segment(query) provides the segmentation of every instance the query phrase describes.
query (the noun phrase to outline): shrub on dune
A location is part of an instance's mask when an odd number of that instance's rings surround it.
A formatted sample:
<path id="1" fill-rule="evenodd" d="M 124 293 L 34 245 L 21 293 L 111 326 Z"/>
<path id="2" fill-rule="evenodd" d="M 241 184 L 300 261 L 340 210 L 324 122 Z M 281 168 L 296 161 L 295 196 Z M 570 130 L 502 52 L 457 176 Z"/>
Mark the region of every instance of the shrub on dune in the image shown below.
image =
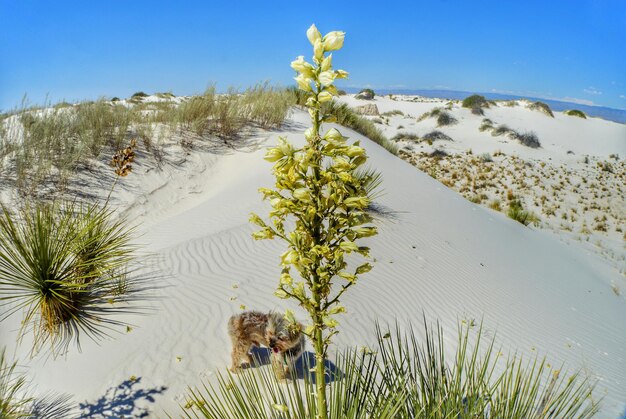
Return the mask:
<path id="1" fill-rule="evenodd" d="M 423 140 L 430 141 L 442 140 L 445 141 L 453 141 L 453 139 L 444 133 L 440 131 L 435 130 L 426 134 L 422 137 Z"/>
<path id="2" fill-rule="evenodd" d="M 465 98 L 462 102 L 462 107 L 473 109 L 474 108 L 489 108 L 490 104 L 484 96 L 475 94 Z"/>
<path id="3" fill-rule="evenodd" d="M 375 96 L 375 92 L 371 89 L 370 88 L 367 88 L 363 89 L 358 93 L 355 96 L 356 99 L 372 100 Z"/>
<path id="4" fill-rule="evenodd" d="M 521 134 L 519 133 L 515 133 L 514 138 L 518 140 L 521 144 L 531 148 L 540 148 L 541 146 L 540 142 L 537 136 L 534 132 L 527 132 Z"/>
<path id="5" fill-rule="evenodd" d="M 536 110 L 541 112 L 548 116 L 553 117 L 554 117 L 554 115 L 550 107 L 545 103 L 538 101 L 531 103 L 528 108 L 531 110 Z"/>
<path id="6" fill-rule="evenodd" d="M 438 113 L 437 118 L 437 126 L 439 127 L 443 126 L 447 126 L 456 124 L 459 121 L 455 118 L 449 113 L 445 111 L 442 111 Z"/>
<path id="7" fill-rule="evenodd" d="M 577 110 L 573 109 L 575 110 L 568 110 L 564 111 L 564 114 L 571 116 L 574 116 L 585 119 L 587 118 L 585 113 L 583 111 Z"/>

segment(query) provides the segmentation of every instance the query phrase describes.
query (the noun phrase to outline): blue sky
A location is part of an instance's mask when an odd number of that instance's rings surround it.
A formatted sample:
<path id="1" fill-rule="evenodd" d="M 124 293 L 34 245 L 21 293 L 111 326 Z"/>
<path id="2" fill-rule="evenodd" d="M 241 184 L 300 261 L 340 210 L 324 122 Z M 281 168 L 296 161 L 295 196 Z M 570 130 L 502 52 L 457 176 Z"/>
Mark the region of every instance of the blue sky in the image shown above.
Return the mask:
<path id="1" fill-rule="evenodd" d="M 220 90 L 231 86 L 242 88 L 264 80 L 283 85 L 291 84 L 293 75 L 288 63 L 298 55 L 312 55 L 304 32 L 314 22 L 322 32 L 341 29 L 347 33 L 344 49 L 335 54 L 334 65 L 350 72 L 351 76 L 342 86 L 387 89 L 444 89 L 507 93 L 572 101 L 626 109 L 626 0 L 462 1 L 440 0 L 400 2 L 386 1 L 331 2 L 327 1 L 252 2 L 238 1 L 215 3 L 208 1 L 54 1 L 0 0 L 0 110 L 16 107 L 25 93 L 31 102 L 92 99 L 102 96 L 127 97 L 139 90 L 147 92 L 170 91 L 178 95 L 202 92 L 212 81 Z"/>

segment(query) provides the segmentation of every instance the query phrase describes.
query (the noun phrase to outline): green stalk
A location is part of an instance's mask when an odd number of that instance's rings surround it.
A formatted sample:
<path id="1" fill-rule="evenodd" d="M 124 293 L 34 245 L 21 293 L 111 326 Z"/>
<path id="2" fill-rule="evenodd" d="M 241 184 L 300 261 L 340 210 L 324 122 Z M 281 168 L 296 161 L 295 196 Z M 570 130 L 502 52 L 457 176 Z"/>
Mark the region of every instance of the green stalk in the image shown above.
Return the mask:
<path id="1" fill-rule="evenodd" d="M 320 316 L 321 304 L 321 300 L 319 284 L 319 279 L 314 268 L 312 293 L 315 303 L 313 318 L 315 328 L 313 337 L 316 362 L 315 372 L 316 382 L 317 410 L 319 419 L 327 419 L 328 415 L 327 407 L 325 370 L 324 366 L 325 356 L 325 346 L 323 336 L 323 323 Z M 312 120 L 314 129 L 311 146 L 314 150 L 319 151 L 320 143 L 320 126 L 319 107 L 314 113 Z M 315 191 L 315 195 L 319 203 L 321 192 L 319 189 L 319 167 L 320 161 L 315 161 L 313 166 Z M 313 225 L 312 236 L 317 245 L 320 238 L 321 220 L 318 212 Z M 319 94 L 321 87 L 318 81 L 316 82 L 317 94 Z M 317 265 L 320 261 L 316 258 Z"/>

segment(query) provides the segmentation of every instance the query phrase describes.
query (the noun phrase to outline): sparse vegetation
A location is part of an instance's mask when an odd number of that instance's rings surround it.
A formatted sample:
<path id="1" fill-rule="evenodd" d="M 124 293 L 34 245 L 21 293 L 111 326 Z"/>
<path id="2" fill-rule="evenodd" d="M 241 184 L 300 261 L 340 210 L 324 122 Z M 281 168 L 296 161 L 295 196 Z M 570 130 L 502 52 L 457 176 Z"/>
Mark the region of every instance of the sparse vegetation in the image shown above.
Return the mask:
<path id="1" fill-rule="evenodd" d="M 522 134 L 516 133 L 514 134 L 514 138 L 518 140 L 521 144 L 531 148 L 537 148 L 541 147 L 540 141 L 534 132 L 527 132 Z"/>
<path id="2" fill-rule="evenodd" d="M 531 110 L 536 110 L 541 112 L 548 116 L 553 117 L 554 117 L 553 113 L 550 107 L 545 103 L 538 101 L 532 103 L 527 107 Z"/>

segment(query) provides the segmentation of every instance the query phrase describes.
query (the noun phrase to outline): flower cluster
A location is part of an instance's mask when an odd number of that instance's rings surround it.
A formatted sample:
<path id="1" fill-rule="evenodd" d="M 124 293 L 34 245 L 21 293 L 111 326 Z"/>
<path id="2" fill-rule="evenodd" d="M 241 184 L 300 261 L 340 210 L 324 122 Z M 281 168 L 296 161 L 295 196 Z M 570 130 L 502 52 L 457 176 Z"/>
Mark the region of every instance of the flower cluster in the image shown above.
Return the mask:
<path id="1" fill-rule="evenodd" d="M 115 168 L 116 175 L 123 177 L 127 176 L 132 170 L 132 164 L 135 158 L 135 154 L 134 150 L 136 146 L 136 140 L 132 139 L 128 147 L 117 151 L 110 161 L 110 165 Z"/>
<path id="2" fill-rule="evenodd" d="M 284 138 L 280 138 L 277 146 L 268 150 L 265 159 L 274 164 L 275 189 L 263 188 L 259 190 L 272 207 L 269 216 L 272 223 L 267 223 L 254 213 L 249 221 L 262 228 L 253 234 L 254 239 L 272 239 L 278 236 L 288 244 L 288 248 L 281 256 L 282 271 L 276 295 L 282 298 L 295 298 L 310 315 L 313 322 L 304 332 L 311 337 L 315 331 L 332 330 L 325 340 L 327 345 L 337 323 L 333 316 L 346 311 L 340 304 L 340 298 L 347 289 L 356 283 L 358 276 L 369 271 L 372 267 L 368 262 L 349 269 L 346 256 L 353 252 L 369 258 L 369 248 L 358 244 L 357 240 L 377 234 L 376 227 L 371 226 L 372 218 L 367 211 L 370 201 L 369 188 L 375 174 L 359 169 L 368 160 L 365 151 L 358 142 L 351 143 L 334 127 L 321 134 L 321 123 L 334 121 L 332 115 L 325 114 L 323 103 L 331 100 L 338 93 L 332 82 L 347 76 L 345 71 L 332 69 L 332 54 L 325 53 L 342 48 L 345 33 L 336 31 L 322 37 L 314 24 L 306 33 L 314 49 L 313 64 L 306 62 L 302 55 L 290 64 L 299 74 L 295 79 L 300 89 L 309 93 L 306 104 L 312 119 L 312 127 L 305 131 L 306 145 L 298 150 Z M 341 278 L 341 286 L 333 286 L 334 278 Z M 299 278 L 292 276 L 292 269 L 297 270 Z"/>
<path id="3" fill-rule="evenodd" d="M 314 24 L 307 30 L 307 36 L 312 45 L 314 50 L 313 60 L 315 66 L 305 61 L 303 56 L 300 56 L 291 63 L 291 67 L 299 74 L 294 78 L 300 89 L 311 94 L 306 104 L 310 108 L 325 102 L 331 101 L 333 96 L 337 96 L 337 90 L 333 83 L 336 79 L 347 78 L 348 74 L 345 70 L 332 70 L 332 53 L 325 56 L 326 52 L 342 49 L 345 33 L 338 31 L 331 31 L 323 37 Z"/>

